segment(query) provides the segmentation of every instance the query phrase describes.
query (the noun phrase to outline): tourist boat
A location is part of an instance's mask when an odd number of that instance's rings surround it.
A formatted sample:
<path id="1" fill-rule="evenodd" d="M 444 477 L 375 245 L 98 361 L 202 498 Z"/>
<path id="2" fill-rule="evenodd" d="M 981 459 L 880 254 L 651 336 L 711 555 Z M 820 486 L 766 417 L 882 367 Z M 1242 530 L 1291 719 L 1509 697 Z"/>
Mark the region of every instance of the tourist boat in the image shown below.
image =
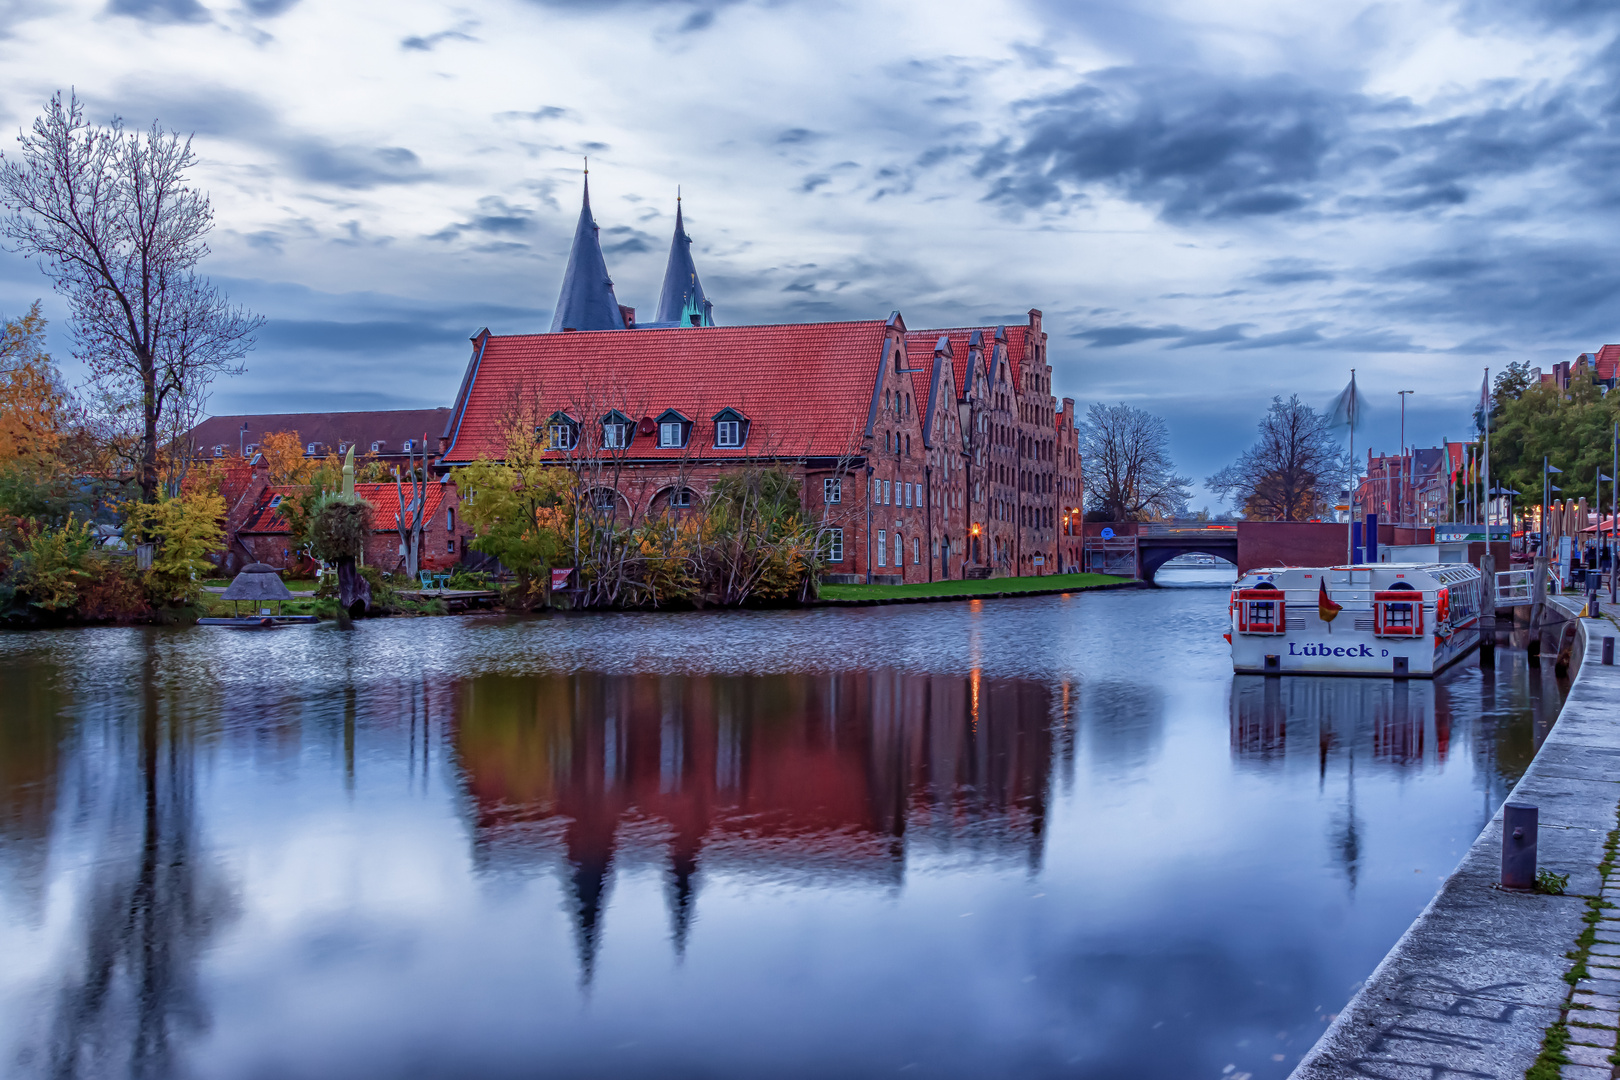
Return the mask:
<path id="1" fill-rule="evenodd" d="M 1241 575 L 1231 591 L 1228 632 L 1234 672 L 1262 674 L 1326 674 L 1431 677 L 1464 656 L 1479 643 L 1481 577 L 1476 567 L 1460 563 L 1413 564 L 1380 563 L 1327 567 L 1280 567 L 1254 570 Z"/>

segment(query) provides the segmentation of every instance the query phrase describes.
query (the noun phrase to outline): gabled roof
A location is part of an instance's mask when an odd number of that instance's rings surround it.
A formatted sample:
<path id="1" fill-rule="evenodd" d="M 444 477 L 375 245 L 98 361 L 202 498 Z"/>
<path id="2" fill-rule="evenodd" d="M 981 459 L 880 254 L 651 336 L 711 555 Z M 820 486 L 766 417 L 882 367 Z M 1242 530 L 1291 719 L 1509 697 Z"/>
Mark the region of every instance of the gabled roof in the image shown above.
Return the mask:
<path id="1" fill-rule="evenodd" d="M 701 325 L 712 325 L 712 318 L 690 251 L 691 239 L 684 229 L 681 205 L 678 197 L 674 234 L 655 316 L 656 323 L 670 323 L 676 325 L 690 325 L 689 313 L 697 313 L 702 316 Z"/>
<path id="2" fill-rule="evenodd" d="M 291 534 L 290 524 L 280 511 L 269 506 L 280 497 L 293 497 L 303 490 L 295 487 L 267 487 L 239 531 L 245 534 Z M 374 531 L 384 532 L 396 530 L 399 511 L 399 493 L 393 481 L 374 483 L 356 483 L 355 494 L 371 503 L 375 509 L 372 525 Z M 427 521 L 439 513 L 446 495 L 455 489 L 453 485 L 430 481 L 426 487 Z M 408 500 L 411 490 L 409 484 L 403 484 L 403 488 Z"/>
<path id="3" fill-rule="evenodd" d="M 591 213 L 587 175 L 584 187 L 582 206 L 551 327 L 553 334 L 569 328 L 582 331 L 624 329 L 625 324 L 599 243 L 598 228 Z"/>
<path id="4" fill-rule="evenodd" d="M 456 424 L 456 437 L 443 458 L 448 463 L 469 462 L 483 456 L 498 460 L 506 452 L 500 423 L 515 393 L 528 392 L 538 414 L 564 408 L 586 410 L 594 416 L 616 407 L 632 417 L 655 417 L 672 408 L 693 419 L 708 417 L 727 405 L 747 415 L 752 429 L 748 448 L 709 449 L 712 421 L 697 419 L 691 445 L 704 447 L 701 457 L 778 455 L 837 456 L 855 451 L 869 411 L 876 366 L 885 358 L 886 320 L 860 322 L 642 329 L 633 332 L 522 335 L 489 338 Z M 679 459 L 685 450 L 638 445 L 632 457 Z"/>
<path id="5" fill-rule="evenodd" d="M 1600 379 L 1610 379 L 1620 377 L 1620 344 L 1604 344 L 1597 352 L 1595 356 L 1595 376 Z"/>

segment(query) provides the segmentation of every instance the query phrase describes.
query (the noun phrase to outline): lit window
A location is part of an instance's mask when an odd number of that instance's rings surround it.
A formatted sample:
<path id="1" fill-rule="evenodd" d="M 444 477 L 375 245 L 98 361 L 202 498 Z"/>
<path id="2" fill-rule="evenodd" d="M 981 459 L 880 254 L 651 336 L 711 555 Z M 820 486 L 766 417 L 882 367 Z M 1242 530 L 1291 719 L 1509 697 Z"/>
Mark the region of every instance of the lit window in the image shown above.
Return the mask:
<path id="1" fill-rule="evenodd" d="M 716 425 L 716 443 L 717 447 L 732 448 L 741 446 L 741 423 L 734 420 L 719 421 Z"/>
<path id="2" fill-rule="evenodd" d="M 877 536 L 877 548 L 878 566 L 885 567 L 887 564 L 886 530 L 879 530 Z"/>
<path id="3" fill-rule="evenodd" d="M 841 503 L 841 478 L 824 478 L 824 503 Z"/>
<path id="4" fill-rule="evenodd" d="M 823 534 L 823 541 L 826 562 L 839 563 L 844 562 L 844 548 L 843 531 L 840 527 L 826 530 Z"/>
<path id="5" fill-rule="evenodd" d="M 683 424 L 678 421 L 660 422 L 659 429 L 659 446 L 663 448 L 679 448 L 684 444 L 683 431 Z"/>

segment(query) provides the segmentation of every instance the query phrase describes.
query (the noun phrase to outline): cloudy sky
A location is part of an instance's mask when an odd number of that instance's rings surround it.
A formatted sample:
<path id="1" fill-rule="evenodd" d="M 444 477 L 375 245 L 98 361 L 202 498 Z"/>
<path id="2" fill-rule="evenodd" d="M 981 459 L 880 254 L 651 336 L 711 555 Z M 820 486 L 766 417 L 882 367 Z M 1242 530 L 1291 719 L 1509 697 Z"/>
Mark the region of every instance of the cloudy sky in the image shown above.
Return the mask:
<path id="1" fill-rule="evenodd" d="M 0 0 L 0 129 L 27 125 L 53 90 L 75 88 L 94 116 L 193 131 L 218 220 L 207 270 L 268 321 L 247 374 L 218 386 L 213 412 L 448 405 L 477 328 L 520 333 L 547 328 L 580 198 L 580 158 L 590 154 L 593 203 L 620 300 L 651 313 L 681 187 L 699 268 L 721 323 L 903 317 L 911 327 L 1020 320 L 1031 306 L 1045 311 L 1058 396 L 1139 403 L 1168 417 L 1182 469 L 1200 479 L 1238 453 L 1273 393 L 1326 404 L 1355 369 L 1377 412 L 1360 444 L 1395 445 L 1399 390 L 1412 389 L 1407 440 L 1422 443 L 1463 433 L 1483 370 L 1522 358 L 1545 365 L 1619 338 L 1620 7 L 1592 0 L 1303 4 L 1273 0 L 1000 1 L 490 0 L 473 8 L 421 0 L 337 4 L 303 0 Z M 0 253 L 0 312 L 15 314 L 49 287 L 34 266 Z M 65 361 L 72 343 L 60 324 L 52 342 Z"/>

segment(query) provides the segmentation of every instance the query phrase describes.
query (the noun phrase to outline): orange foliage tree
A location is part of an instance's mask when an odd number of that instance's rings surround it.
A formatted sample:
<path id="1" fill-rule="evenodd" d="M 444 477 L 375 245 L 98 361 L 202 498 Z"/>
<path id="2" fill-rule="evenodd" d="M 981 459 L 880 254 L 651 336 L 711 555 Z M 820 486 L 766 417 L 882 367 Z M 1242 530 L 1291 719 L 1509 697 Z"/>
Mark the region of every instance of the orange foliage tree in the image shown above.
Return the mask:
<path id="1" fill-rule="evenodd" d="M 264 455 L 268 467 L 270 483 L 278 485 L 302 485 L 308 483 L 320 464 L 317 460 L 305 456 L 304 447 L 296 430 L 266 433 L 259 442 L 258 451 Z"/>
<path id="2" fill-rule="evenodd" d="M 45 350 L 45 320 L 36 301 L 25 316 L 0 323 L 0 464 L 23 460 L 43 463 L 54 456 L 61 440 L 66 414 L 66 402 L 58 373 Z"/>

